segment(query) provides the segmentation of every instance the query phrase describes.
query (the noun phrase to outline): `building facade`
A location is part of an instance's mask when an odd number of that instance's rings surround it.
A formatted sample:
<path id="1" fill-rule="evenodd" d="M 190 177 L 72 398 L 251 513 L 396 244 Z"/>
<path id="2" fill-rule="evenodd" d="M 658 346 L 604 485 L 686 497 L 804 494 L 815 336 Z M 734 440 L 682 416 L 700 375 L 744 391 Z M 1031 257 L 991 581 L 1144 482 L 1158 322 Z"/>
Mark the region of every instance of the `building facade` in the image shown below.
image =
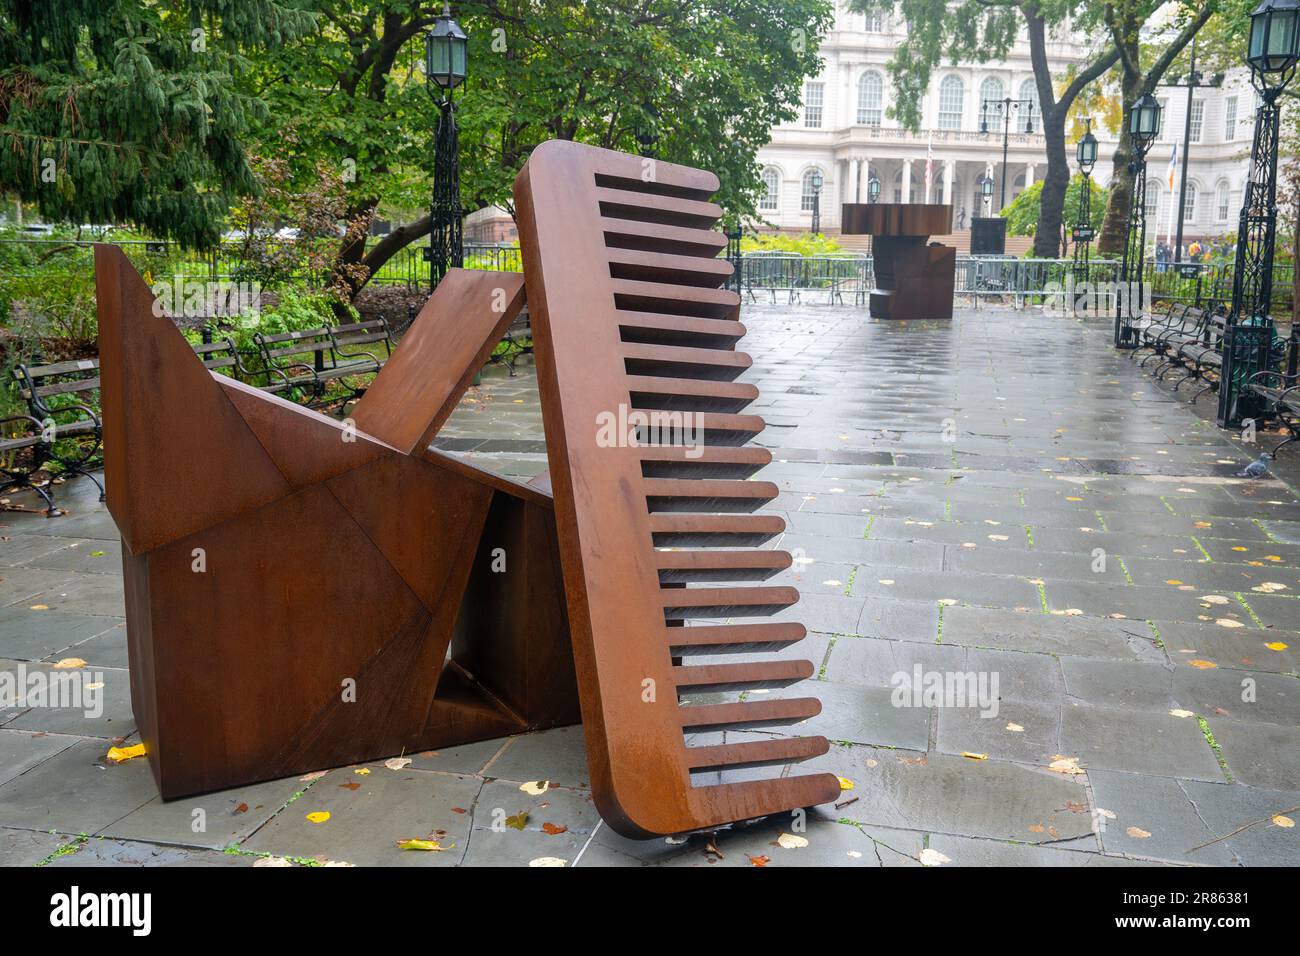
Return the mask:
<path id="1" fill-rule="evenodd" d="M 833 29 L 821 44 L 823 72 L 805 83 L 799 116 L 773 129 L 770 143 L 758 152 L 764 188 L 757 212 L 771 230 L 809 231 L 816 203 L 823 233 L 839 232 L 841 202 L 867 202 L 870 177 L 879 178 L 881 202 L 941 202 L 953 205 L 953 231 L 969 228 L 971 217 L 995 214 L 1046 171 L 1046 152 L 1028 42 L 1022 36 L 1001 63 L 941 65 L 922 99 L 920 130 L 908 131 L 888 115 L 893 99 L 887 64 L 908 26 L 888 15 L 855 13 L 840 5 Z M 1234 230 L 1247 173 L 1255 100 L 1245 68 L 1231 72 L 1221 87 L 1196 89 L 1191 108 L 1191 159 L 1184 216 L 1184 242 Z M 1148 235 L 1164 241 L 1179 194 L 1187 89 L 1161 86 L 1156 95 L 1164 107 L 1161 133 L 1148 156 Z M 1054 76 L 1061 77 L 1082 60 L 1082 45 L 1067 31 L 1049 38 L 1047 50 Z M 1101 145 L 1094 177 L 1102 186 L 1110 179 L 1116 136 L 1098 124 L 1093 125 Z M 986 205 L 976 184 L 985 175 L 995 180 L 992 201 Z M 1170 154 L 1177 143 L 1180 167 L 1171 192 L 1168 182 Z M 823 178 L 820 194 L 814 199 L 815 172 Z M 1004 129 L 1006 134 L 1006 165 L 1003 173 Z M 927 185 L 927 158 L 932 172 Z"/>

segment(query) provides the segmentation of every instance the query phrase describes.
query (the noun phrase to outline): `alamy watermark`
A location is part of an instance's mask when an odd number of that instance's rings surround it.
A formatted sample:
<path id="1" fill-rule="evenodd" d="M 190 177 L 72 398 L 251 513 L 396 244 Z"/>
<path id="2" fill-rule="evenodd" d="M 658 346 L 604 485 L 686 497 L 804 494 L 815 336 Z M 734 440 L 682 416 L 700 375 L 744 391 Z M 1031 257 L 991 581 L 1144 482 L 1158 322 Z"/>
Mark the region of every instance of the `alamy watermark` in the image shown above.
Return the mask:
<path id="1" fill-rule="evenodd" d="M 596 415 L 596 444 L 600 448 L 662 446 L 678 446 L 684 448 L 686 458 L 700 458 L 705 450 L 703 414 L 686 411 L 628 409 L 626 404 L 619 404 L 617 411 L 602 411 Z"/>
<path id="2" fill-rule="evenodd" d="M 63 672 L 37 669 L 28 670 L 25 664 L 19 663 L 15 670 L 0 670 L 0 709 L 17 708 L 51 708 L 80 709 L 88 720 L 101 717 L 104 709 L 103 695 L 104 679 L 103 673 L 80 670 Z"/>
<path id="3" fill-rule="evenodd" d="M 891 703 L 894 707 L 955 708 L 977 708 L 983 718 L 997 718 L 999 711 L 999 672 L 974 671 L 966 672 L 944 671 L 925 671 L 920 663 L 916 663 L 911 672 L 899 671 L 893 674 L 890 680 L 892 688 Z"/>
<path id="4" fill-rule="evenodd" d="M 151 288 L 156 300 L 153 307 L 156 316 L 199 318 L 240 315 L 244 311 L 257 308 L 261 300 L 262 288 L 260 283 L 228 280 L 208 281 L 187 280 L 182 277 L 174 277 L 170 280 L 154 283 Z"/>

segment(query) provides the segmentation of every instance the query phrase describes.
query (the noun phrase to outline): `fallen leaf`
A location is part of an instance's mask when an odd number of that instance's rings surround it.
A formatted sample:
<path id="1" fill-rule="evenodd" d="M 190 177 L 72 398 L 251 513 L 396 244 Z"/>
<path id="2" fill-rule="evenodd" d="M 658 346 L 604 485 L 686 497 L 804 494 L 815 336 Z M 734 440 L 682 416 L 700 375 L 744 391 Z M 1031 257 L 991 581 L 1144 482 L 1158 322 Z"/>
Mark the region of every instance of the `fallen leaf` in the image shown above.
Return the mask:
<path id="1" fill-rule="evenodd" d="M 331 817 L 331 814 L 327 811 L 317 811 L 306 814 L 306 819 L 310 822 L 318 824 L 328 821 Z"/>
<path id="2" fill-rule="evenodd" d="M 399 849 L 410 850 L 438 852 L 442 852 L 453 848 L 454 847 L 443 847 L 439 842 L 423 839 L 412 838 L 397 841 L 396 845 Z"/>
<path id="3" fill-rule="evenodd" d="M 284 857 L 277 856 L 270 856 L 257 859 L 253 864 L 253 867 L 274 867 L 278 868 L 291 867 L 294 865 Z"/>
<path id="4" fill-rule="evenodd" d="M 1288 644 L 1281 642 L 1271 642 L 1264 645 L 1267 649 L 1278 652 L 1288 649 Z"/>
<path id="5" fill-rule="evenodd" d="M 1295 822 L 1289 817 L 1280 814 L 1272 816 L 1271 820 L 1273 824 L 1279 827 L 1288 829 L 1295 827 Z"/>
<path id="6" fill-rule="evenodd" d="M 460 814 L 464 814 L 468 812 L 465 808 L 453 807 L 450 811 Z"/>
<path id="7" fill-rule="evenodd" d="M 233 813 L 237 815 L 242 814 L 247 812 L 249 808 L 247 803 L 242 802 L 234 809 Z"/>
<path id="8" fill-rule="evenodd" d="M 86 660 L 75 657 L 68 657 L 60 660 L 53 665 L 53 669 L 76 669 L 86 667 Z"/>
<path id="9" fill-rule="evenodd" d="M 412 763 L 411 758 L 401 757 L 388 758 L 383 765 L 390 770 L 400 771 Z"/>
<path id="10" fill-rule="evenodd" d="M 938 866 L 952 861 L 948 857 L 936 850 L 928 847 L 922 850 L 919 859 L 923 866 Z"/>
<path id="11" fill-rule="evenodd" d="M 1048 769 L 1066 775 L 1077 775 L 1082 774 L 1086 771 L 1079 767 L 1077 757 L 1065 757 L 1061 755 L 1056 755 L 1055 759 L 1048 765 Z"/>
<path id="12" fill-rule="evenodd" d="M 506 826 L 523 832 L 529 816 L 526 811 L 522 811 L 514 815 L 510 816 L 505 819 Z"/>
<path id="13" fill-rule="evenodd" d="M 531 781 L 523 783 L 518 789 L 533 796 L 544 794 L 549 788 L 549 781 Z"/>
<path id="14" fill-rule="evenodd" d="M 1182 709 L 1171 709 L 1168 715 L 1180 718 L 1185 718 L 1194 717 L 1194 712 Z"/>
<path id="15" fill-rule="evenodd" d="M 756 867 L 765 867 L 770 862 L 770 858 L 764 855 L 759 855 L 757 856 L 750 856 L 748 857 L 750 864 Z"/>
<path id="16" fill-rule="evenodd" d="M 838 780 L 841 791 L 849 791 L 854 789 L 855 785 L 851 779 L 842 776 L 837 778 Z"/>
<path id="17" fill-rule="evenodd" d="M 1045 827 L 1040 824 L 1033 824 L 1028 826 L 1029 832 L 1036 833 L 1041 833 L 1045 832 Z"/>
<path id="18" fill-rule="evenodd" d="M 543 832 L 549 835 L 556 835 L 564 833 L 568 830 L 567 826 L 561 826 L 546 821 L 542 826 Z"/>
<path id="19" fill-rule="evenodd" d="M 38 604 L 30 606 L 29 610 L 39 611 L 43 611 L 49 609 L 48 605 L 42 604 Z"/>
<path id="20" fill-rule="evenodd" d="M 1116 815 L 1114 812 L 1104 808 L 1098 807 L 1097 812 L 1099 815 L 1107 819 L 1112 820 L 1116 819 Z"/>
<path id="21" fill-rule="evenodd" d="M 1215 621 L 1216 625 L 1226 628 L 1239 628 L 1243 626 L 1242 622 L 1229 618 L 1220 618 Z"/>
<path id="22" fill-rule="evenodd" d="M 353 791 L 360 789 L 361 784 L 354 781 L 350 781 L 338 785 L 340 788 L 344 788 Z"/>
<path id="23" fill-rule="evenodd" d="M 1135 826 L 1129 826 L 1125 831 L 1128 836 L 1137 839 L 1145 839 L 1150 837 L 1151 833 Z"/>
<path id="24" fill-rule="evenodd" d="M 122 762 L 139 757 L 144 756 L 146 751 L 144 744 L 138 744 L 126 747 L 121 747 L 115 746 L 110 748 L 107 753 L 107 758 L 115 762 Z"/>
<path id="25" fill-rule="evenodd" d="M 974 760 L 986 760 L 988 754 L 968 752 L 962 752 L 961 756 Z"/>
<path id="26" fill-rule="evenodd" d="M 782 833 L 778 838 L 777 842 L 782 848 L 791 849 L 802 848 L 808 846 L 808 840 L 803 837 L 786 833 Z"/>
<path id="27" fill-rule="evenodd" d="M 1190 666 L 1200 669 L 1212 669 L 1217 668 L 1217 664 L 1208 660 L 1200 659 L 1194 659 L 1188 662 Z"/>
<path id="28" fill-rule="evenodd" d="M 369 775 L 372 771 L 368 768 L 354 768 L 353 773 L 359 775 Z"/>
<path id="29" fill-rule="evenodd" d="M 530 860 L 529 867 L 563 867 L 567 865 L 567 860 L 554 857 L 541 857 Z"/>
<path id="30" fill-rule="evenodd" d="M 1007 724 L 1005 729 L 1012 732 L 1024 732 L 1024 727 L 1017 723 L 1011 722 Z"/>

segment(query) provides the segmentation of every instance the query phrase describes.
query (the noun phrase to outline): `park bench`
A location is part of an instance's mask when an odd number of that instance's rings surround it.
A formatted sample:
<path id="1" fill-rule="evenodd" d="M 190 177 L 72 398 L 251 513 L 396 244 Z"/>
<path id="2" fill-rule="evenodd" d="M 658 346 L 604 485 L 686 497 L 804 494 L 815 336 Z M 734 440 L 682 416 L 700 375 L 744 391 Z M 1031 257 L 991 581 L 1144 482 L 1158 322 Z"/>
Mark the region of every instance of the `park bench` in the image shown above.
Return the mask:
<path id="1" fill-rule="evenodd" d="M 1204 392 L 1217 390 L 1218 376 L 1222 366 L 1226 316 L 1215 308 L 1203 309 L 1204 317 L 1200 327 L 1200 335 L 1197 339 L 1183 342 L 1178 347 L 1179 362 L 1186 370 L 1185 374 L 1174 382 L 1175 392 L 1185 381 L 1200 381 L 1206 383 L 1189 400 L 1194 404 Z M 1207 374 L 1215 376 L 1207 379 Z"/>
<path id="2" fill-rule="evenodd" d="M 47 460 L 49 444 L 44 438 L 41 421 L 29 415 L 16 415 L 0 420 L 0 475 L 3 479 L 0 487 L 13 487 L 16 491 L 31 487 L 45 502 L 47 515 L 52 516 L 58 513 L 48 489 L 48 484 L 33 482 L 33 476 L 43 468 Z"/>
<path id="3" fill-rule="evenodd" d="M 319 327 L 273 334 L 255 333 L 254 340 L 266 369 L 273 370 L 278 380 L 264 384 L 265 390 L 280 393 L 302 392 L 309 406 L 329 404 L 336 400 L 326 395 L 331 383 L 339 383 L 356 398 L 365 393 L 366 385 L 356 380 L 378 373 L 391 355 L 394 346 L 386 319 L 380 318 L 334 327 L 323 325 Z"/>
<path id="4" fill-rule="evenodd" d="M 751 585 L 791 566 L 790 554 L 751 546 L 782 534 L 783 518 L 750 513 L 780 493 L 771 483 L 745 480 L 773 456 L 733 438 L 762 430 L 762 420 L 739 412 L 758 397 L 757 387 L 734 380 L 753 363 L 736 349 L 738 296 L 727 289 L 714 175 L 661 161 L 647 184 L 641 157 L 556 140 L 534 149 L 515 185 L 525 275 L 450 269 L 345 423 L 202 368 L 170 321 L 154 316 L 152 293 L 119 249 L 96 246 L 109 509 L 123 536 L 133 711 L 164 799 L 559 725 L 583 721 L 594 803 L 610 826 L 629 837 L 674 834 L 832 802 L 841 786 L 832 774 L 786 774 L 784 767 L 829 751 L 822 736 L 718 741 L 718 731 L 801 723 L 821 711 L 812 696 L 715 703 L 712 695 L 790 685 L 814 674 L 812 662 L 775 656 L 807 633 L 795 621 L 749 622 L 795 603 L 795 588 Z M 551 471 L 525 484 L 429 446 L 523 305 L 526 281 L 539 352 L 539 389 Z M 700 449 L 670 440 L 606 442 L 595 423 L 627 405 L 638 411 L 688 408 L 699 417 Z M 773 655 L 737 664 L 688 664 L 695 654 Z M 679 626 L 692 618 L 737 619 L 740 623 Z M 161 364 L 176 370 L 159 386 L 149 372 Z"/>
<path id="5" fill-rule="evenodd" d="M 533 334 L 528 310 L 526 306 L 509 326 L 501 340 L 503 347 L 499 352 L 495 348 L 489 357 L 489 362 L 506 365 L 510 377 L 516 376 L 515 363 L 522 354 L 533 354 L 534 350 L 532 338 Z"/>
<path id="6" fill-rule="evenodd" d="M 1130 358 L 1135 358 L 1138 353 L 1148 350 L 1152 353 L 1145 358 L 1138 366 L 1143 367 L 1154 358 L 1163 358 L 1165 350 L 1165 338 L 1174 331 L 1181 330 L 1187 320 L 1188 305 L 1169 302 L 1163 302 L 1155 304 L 1151 313 L 1145 315 L 1138 326 L 1137 335 L 1137 345 L 1130 354 Z"/>

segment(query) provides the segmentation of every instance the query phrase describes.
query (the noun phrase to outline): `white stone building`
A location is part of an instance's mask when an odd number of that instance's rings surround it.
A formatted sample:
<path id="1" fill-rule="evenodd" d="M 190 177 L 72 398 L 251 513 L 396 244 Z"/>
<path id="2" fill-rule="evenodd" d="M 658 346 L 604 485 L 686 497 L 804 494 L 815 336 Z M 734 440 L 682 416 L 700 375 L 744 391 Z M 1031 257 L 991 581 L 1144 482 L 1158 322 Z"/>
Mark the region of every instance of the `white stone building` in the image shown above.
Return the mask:
<path id="1" fill-rule="evenodd" d="M 758 205 L 759 214 L 772 228 L 803 233 L 812 226 L 813 171 L 824 177 L 819 203 L 821 231 L 832 234 L 839 232 L 841 202 L 867 202 L 869 176 L 880 178 L 882 202 L 945 202 L 953 205 L 954 229 L 985 213 L 976 183 L 986 173 L 996 181 L 991 212 L 996 214 L 1003 191 L 1003 115 L 989 104 L 1009 98 L 1033 102 L 1032 108 L 1011 107 L 1004 194 L 1008 203 L 1046 171 L 1046 154 L 1027 39 L 1018 41 L 1003 63 L 940 65 L 921 104 L 922 120 L 918 132 L 907 131 L 887 115 L 893 96 L 886 66 L 907 26 L 884 15 L 852 13 L 841 4 L 834 27 L 819 48 L 825 66 L 819 76 L 806 82 L 800 114 L 790 123 L 773 128 L 771 142 L 757 154 L 766 190 Z M 1198 88 L 1192 105 L 1191 158 L 1184 226 L 1184 242 L 1234 230 L 1248 164 L 1255 98 L 1245 67 L 1231 72 L 1222 88 Z M 1170 153 L 1176 141 L 1181 164 L 1187 89 L 1161 86 L 1155 94 L 1165 107 L 1161 134 L 1148 155 L 1148 236 L 1157 231 L 1163 242 L 1180 184 L 1175 180 L 1172 197 L 1168 184 Z M 1081 60 L 1081 45 L 1064 34 L 1049 39 L 1048 56 L 1058 76 Z M 1094 175 L 1103 186 L 1109 178 L 1116 136 L 1094 123 L 1101 149 Z M 927 192 L 925 173 L 928 154 L 932 150 L 932 181 Z M 1073 144 L 1068 144 L 1072 173 L 1077 172 L 1073 159 Z"/>

